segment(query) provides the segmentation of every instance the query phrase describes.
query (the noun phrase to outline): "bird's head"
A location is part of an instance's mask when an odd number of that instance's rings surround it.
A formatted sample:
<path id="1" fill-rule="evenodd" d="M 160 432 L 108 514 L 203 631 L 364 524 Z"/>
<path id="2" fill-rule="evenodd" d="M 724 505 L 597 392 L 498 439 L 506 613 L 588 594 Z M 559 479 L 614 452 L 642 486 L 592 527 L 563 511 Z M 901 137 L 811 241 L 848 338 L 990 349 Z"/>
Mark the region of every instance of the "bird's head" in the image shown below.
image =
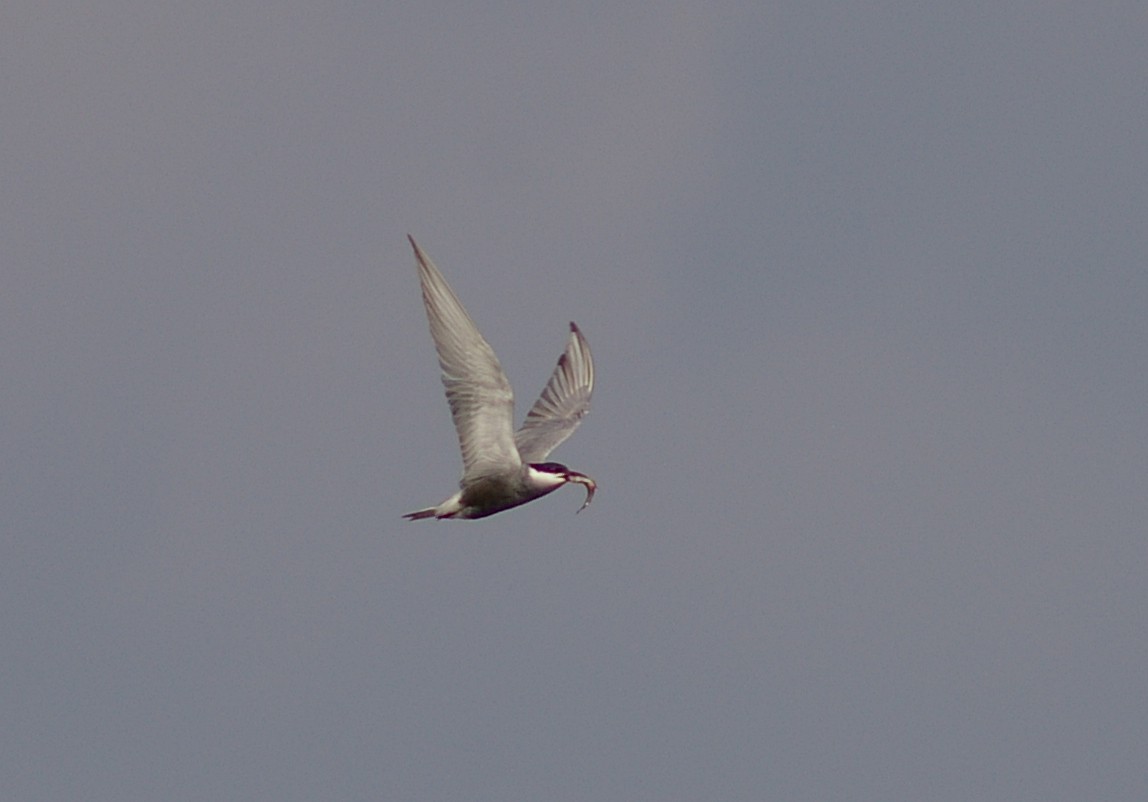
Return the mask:
<path id="1" fill-rule="evenodd" d="M 548 462 L 546 463 L 531 463 L 530 468 L 539 475 L 539 479 L 546 478 L 555 481 L 557 486 L 566 483 L 576 483 L 585 486 L 587 494 L 583 505 L 579 508 L 578 512 L 590 505 L 596 491 L 596 483 L 587 475 L 574 471 L 559 463 Z"/>

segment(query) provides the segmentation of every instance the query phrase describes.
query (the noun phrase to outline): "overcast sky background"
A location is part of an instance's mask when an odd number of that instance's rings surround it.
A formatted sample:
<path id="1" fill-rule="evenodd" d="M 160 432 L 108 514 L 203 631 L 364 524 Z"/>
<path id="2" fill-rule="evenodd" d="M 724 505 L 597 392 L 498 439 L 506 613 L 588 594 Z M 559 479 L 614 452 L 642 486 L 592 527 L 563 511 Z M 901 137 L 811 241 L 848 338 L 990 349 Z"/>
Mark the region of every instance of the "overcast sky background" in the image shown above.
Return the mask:
<path id="1" fill-rule="evenodd" d="M 535 3 L 14 1 L 0 13 L 2 430 L 0 596 L 0 797 L 15 800 L 394 799 L 523 800 L 1145 800 L 1148 794 L 1148 15 L 1138 2 L 720 2 L 546 7 Z M 578 487 L 480 522 L 403 522 L 400 514 L 441 501 L 455 488 L 461 466 L 405 235 L 411 232 L 440 266 L 501 358 L 526 413 L 577 320 L 591 343 L 599 372 L 593 413 L 554 457 L 599 481 L 596 503 L 578 517 Z"/>

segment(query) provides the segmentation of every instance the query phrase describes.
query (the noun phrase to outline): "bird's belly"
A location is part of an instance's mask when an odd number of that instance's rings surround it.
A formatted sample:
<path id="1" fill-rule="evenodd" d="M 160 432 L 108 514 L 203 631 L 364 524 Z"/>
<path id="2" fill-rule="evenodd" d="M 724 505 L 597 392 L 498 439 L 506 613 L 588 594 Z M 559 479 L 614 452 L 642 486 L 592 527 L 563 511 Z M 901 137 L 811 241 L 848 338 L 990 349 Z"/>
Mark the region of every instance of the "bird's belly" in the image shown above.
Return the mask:
<path id="1" fill-rule="evenodd" d="M 463 506 L 461 517 L 470 518 L 481 518 L 522 504 L 544 495 L 554 488 L 548 488 L 540 492 L 525 488 L 522 484 L 502 477 L 484 477 L 471 482 L 464 491 L 460 500 Z"/>

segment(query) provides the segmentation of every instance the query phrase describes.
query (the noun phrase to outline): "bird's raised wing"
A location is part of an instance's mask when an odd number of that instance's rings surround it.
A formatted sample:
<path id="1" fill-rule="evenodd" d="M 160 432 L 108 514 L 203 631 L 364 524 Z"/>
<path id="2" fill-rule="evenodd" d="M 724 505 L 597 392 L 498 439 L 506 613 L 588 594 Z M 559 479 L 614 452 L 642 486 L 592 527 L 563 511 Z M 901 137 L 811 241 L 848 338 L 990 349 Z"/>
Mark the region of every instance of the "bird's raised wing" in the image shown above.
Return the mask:
<path id="1" fill-rule="evenodd" d="M 570 322 L 571 334 L 565 350 L 541 395 L 531 408 L 523 424 L 514 437 L 522 461 L 530 463 L 541 462 L 574 432 L 589 409 L 594 379 L 593 361 L 587 341 L 575 323 Z"/>
<path id="2" fill-rule="evenodd" d="M 408 236 L 418 262 L 423 298 L 442 373 L 442 380 L 459 440 L 464 469 L 463 480 L 516 469 L 522 465 L 513 434 L 513 391 L 497 358 L 440 272 L 412 238 Z"/>

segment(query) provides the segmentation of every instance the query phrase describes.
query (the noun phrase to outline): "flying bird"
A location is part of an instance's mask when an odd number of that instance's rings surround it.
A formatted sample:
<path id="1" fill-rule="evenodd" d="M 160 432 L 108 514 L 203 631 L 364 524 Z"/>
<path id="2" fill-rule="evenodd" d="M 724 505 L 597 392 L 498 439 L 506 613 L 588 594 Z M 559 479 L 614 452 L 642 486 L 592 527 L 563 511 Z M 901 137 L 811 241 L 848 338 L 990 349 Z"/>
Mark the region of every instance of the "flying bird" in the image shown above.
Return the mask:
<path id="1" fill-rule="evenodd" d="M 589 344 L 575 323 L 570 323 L 570 338 L 548 382 L 517 432 L 513 427 L 514 400 L 512 388 L 496 356 L 436 266 L 408 234 L 418 265 L 424 304 L 442 372 L 441 376 L 457 433 L 463 459 L 463 472 L 459 490 L 440 504 L 403 515 L 408 519 L 477 519 L 507 510 L 549 494 L 569 482 L 584 485 L 587 496 L 579 512 L 590 504 L 597 488 L 591 477 L 545 459 L 575 431 L 588 411 L 595 378 Z"/>

